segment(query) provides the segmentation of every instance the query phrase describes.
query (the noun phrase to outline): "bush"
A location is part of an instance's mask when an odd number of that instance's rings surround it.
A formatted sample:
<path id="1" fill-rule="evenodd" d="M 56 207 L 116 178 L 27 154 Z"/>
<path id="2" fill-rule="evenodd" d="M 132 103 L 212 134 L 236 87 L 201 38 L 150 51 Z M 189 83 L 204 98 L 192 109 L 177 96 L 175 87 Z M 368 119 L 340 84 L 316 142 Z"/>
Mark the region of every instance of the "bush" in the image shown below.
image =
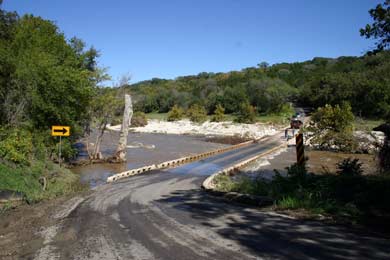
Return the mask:
<path id="1" fill-rule="evenodd" d="M 145 113 L 141 112 L 135 112 L 132 117 L 131 120 L 131 127 L 141 127 L 147 125 L 148 123 Z"/>
<path id="2" fill-rule="evenodd" d="M 362 163 L 359 163 L 359 159 L 355 159 L 347 158 L 337 164 L 338 171 L 336 172 L 339 174 L 345 176 L 360 176 L 363 172 L 362 167 L 361 169 Z"/>
<path id="3" fill-rule="evenodd" d="M 72 144 L 70 140 L 66 138 L 62 138 L 61 143 L 61 161 L 69 161 L 77 156 L 78 151 L 74 146 L 73 148 Z M 59 142 L 58 142 L 55 147 L 55 150 L 52 152 L 57 155 L 57 159 L 59 155 Z"/>
<path id="4" fill-rule="evenodd" d="M 112 119 L 110 124 L 113 125 L 117 125 L 122 124 L 123 117 L 119 116 L 117 116 Z"/>
<path id="5" fill-rule="evenodd" d="M 36 202 L 44 199 L 53 198 L 58 196 L 83 190 L 86 187 L 80 184 L 79 176 L 64 168 L 61 168 L 57 165 L 50 162 L 45 163 L 41 162 L 35 162 L 29 167 L 11 167 L 0 164 L 0 190 L 6 190 L 20 192 L 24 195 L 24 199 L 29 203 Z M 46 189 L 44 191 L 40 180 L 41 177 L 45 177 L 47 181 Z"/>
<path id="6" fill-rule="evenodd" d="M 211 120 L 213 122 L 220 122 L 224 121 L 226 117 L 224 113 L 225 113 L 225 110 L 222 105 L 218 104 L 215 109 L 214 114 Z"/>
<path id="7" fill-rule="evenodd" d="M 254 123 L 256 120 L 256 115 L 255 108 L 248 103 L 249 102 L 245 102 L 241 104 L 238 116 L 235 120 L 235 122 L 242 123 L 248 123 L 246 124 Z"/>
<path id="8" fill-rule="evenodd" d="M 192 122 L 201 123 L 206 121 L 207 119 L 207 114 L 206 109 L 202 106 L 195 104 L 188 109 L 187 114 L 187 115 Z"/>
<path id="9" fill-rule="evenodd" d="M 177 121 L 182 119 L 184 115 L 184 113 L 183 109 L 176 105 L 175 104 L 169 112 L 168 111 L 167 120 L 170 121 Z"/>
<path id="10" fill-rule="evenodd" d="M 286 103 L 282 105 L 281 104 L 280 111 L 279 110 L 278 115 L 287 117 L 291 117 L 294 113 L 294 110 L 291 104 L 290 103 Z"/>
<path id="11" fill-rule="evenodd" d="M 278 207 L 291 209 L 304 208 L 309 210 L 314 213 L 326 213 L 356 221 L 363 221 L 372 217 L 379 217 L 388 215 L 390 212 L 390 204 L 387 199 L 390 198 L 390 176 L 383 175 L 369 176 L 362 175 L 361 164 L 356 160 L 347 159 L 338 163 L 339 174 L 331 174 L 317 175 L 310 173 L 303 167 L 295 164 L 287 168 L 287 176 L 282 176 L 277 172 L 271 181 L 260 178 L 252 179 L 245 177 L 241 177 L 234 181 L 229 176 L 221 176 L 216 179 L 217 183 L 217 189 L 224 191 L 233 191 L 255 195 L 270 196 Z"/>
<path id="12" fill-rule="evenodd" d="M 0 145 L 0 158 L 7 161 L 17 164 L 25 165 L 29 165 L 32 158 L 33 147 L 32 138 L 32 134 L 28 131 L 21 129 L 13 128 L 15 129 L 9 129 L 1 128 Z"/>
<path id="13" fill-rule="evenodd" d="M 219 191 L 228 192 L 233 191 L 234 189 L 235 184 L 229 176 L 221 174 L 220 174 L 216 176 L 214 180 L 216 182 L 216 186 Z"/>
<path id="14" fill-rule="evenodd" d="M 319 108 L 312 116 L 311 126 L 309 127 L 309 131 L 313 131 L 314 133 L 313 143 L 318 145 L 320 149 L 333 150 L 338 150 L 346 152 L 351 152 L 355 151 L 358 145 L 353 135 L 353 128 L 354 116 L 352 112 L 351 107 L 348 103 L 343 103 L 341 107 L 338 105 L 333 106 L 329 105 Z"/>

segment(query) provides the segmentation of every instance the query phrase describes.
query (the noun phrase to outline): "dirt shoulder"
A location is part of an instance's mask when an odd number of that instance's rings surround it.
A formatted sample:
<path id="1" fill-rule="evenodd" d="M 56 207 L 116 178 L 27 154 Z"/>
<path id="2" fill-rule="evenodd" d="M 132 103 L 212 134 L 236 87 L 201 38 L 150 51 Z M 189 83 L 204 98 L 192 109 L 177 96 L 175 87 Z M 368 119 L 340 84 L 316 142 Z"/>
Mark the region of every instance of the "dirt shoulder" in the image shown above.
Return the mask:
<path id="1" fill-rule="evenodd" d="M 47 242 L 45 231 L 50 227 L 54 226 L 72 210 L 80 203 L 82 198 L 86 197 L 91 192 L 85 192 L 43 201 L 32 205 L 24 204 L 12 209 L 10 209 L 0 214 L 0 259 L 33 259 L 37 251 L 44 246 Z"/>

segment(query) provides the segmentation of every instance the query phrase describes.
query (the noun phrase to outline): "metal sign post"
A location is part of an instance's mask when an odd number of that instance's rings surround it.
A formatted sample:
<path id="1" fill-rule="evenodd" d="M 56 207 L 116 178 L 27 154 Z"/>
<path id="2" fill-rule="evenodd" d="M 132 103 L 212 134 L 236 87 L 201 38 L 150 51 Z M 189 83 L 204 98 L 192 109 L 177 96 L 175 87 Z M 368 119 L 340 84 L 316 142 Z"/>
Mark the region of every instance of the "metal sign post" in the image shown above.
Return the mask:
<path id="1" fill-rule="evenodd" d="M 61 150 L 62 146 L 61 148 L 62 142 L 62 136 L 58 137 L 60 138 L 59 147 L 59 165 L 61 168 L 61 153 L 62 151 Z"/>
<path id="2" fill-rule="evenodd" d="M 62 148 L 62 136 L 70 136 L 70 127 L 68 126 L 52 126 L 52 130 L 51 135 L 54 136 L 59 136 L 60 140 L 59 141 L 59 150 L 58 152 L 59 156 L 58 160 L 59 162 L 59 166 L 61 167 Z"/>

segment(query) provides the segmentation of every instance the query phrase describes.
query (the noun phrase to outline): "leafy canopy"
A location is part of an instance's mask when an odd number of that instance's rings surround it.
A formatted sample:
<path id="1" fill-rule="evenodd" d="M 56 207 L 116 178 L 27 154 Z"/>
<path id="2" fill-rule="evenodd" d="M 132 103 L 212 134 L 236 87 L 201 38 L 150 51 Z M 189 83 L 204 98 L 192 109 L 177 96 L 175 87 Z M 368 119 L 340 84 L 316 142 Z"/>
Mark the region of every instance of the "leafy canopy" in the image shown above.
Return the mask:
<path id="1" fill-rule="evenodd" d="M 383 4 L 378 4 L 374 9 L 370 9 L 369 12 L 374 21 L 372 25 L 368 24 L 364 28 L 360 29 L 361 36 L 365 36 L 367 38 L 373 38 L 378 39 L 374 53 L 382 50 L 389 49 L 390 45 L 390 0 L 385 0 Z"/>

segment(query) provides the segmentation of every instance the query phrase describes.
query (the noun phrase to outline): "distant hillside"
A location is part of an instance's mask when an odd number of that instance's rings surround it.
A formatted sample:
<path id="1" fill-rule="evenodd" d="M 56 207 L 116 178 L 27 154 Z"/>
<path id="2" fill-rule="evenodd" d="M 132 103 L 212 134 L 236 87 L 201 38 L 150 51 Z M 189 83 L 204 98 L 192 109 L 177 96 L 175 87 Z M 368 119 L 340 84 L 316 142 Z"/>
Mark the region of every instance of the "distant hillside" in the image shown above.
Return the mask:
<path id="1" fill-rule="evenodd" d="M 363 116 L 370 117 L 382 118 L 390 114 L 390 51 L 370 56 L 329 58 L 317 57 L 305 62 L 287 63 L 282 63 L 269 66 L 263 62 L 257 67 L 244 68 L 240 71 L 233 71 L 225 73 L 211 73 L 203 72 L 196 75 L 179 77 L 174 80 L 170 80 L 154 78 L 150 80 L 139 82 L 128 87 L 135 97 L 137 110 L 148 112 L 156 111 L 161 112 L 167 112 L 175 104 L 185 108 L 195 103 L 205 106 L 209 114 L 213 112 L 217 104 L 221 104 L 226 109 L 226 113 L 236 112 L 241 103 L 248 101 L 251 105 L 255 106 L 258 112 L 262 114 L 279 113 L 284 111 L 286 102 L 295 102 L 305 106 L 319 107 L 328 104 L 340 104 L 345 101 L 350 102 L 355 113 Z"/>

